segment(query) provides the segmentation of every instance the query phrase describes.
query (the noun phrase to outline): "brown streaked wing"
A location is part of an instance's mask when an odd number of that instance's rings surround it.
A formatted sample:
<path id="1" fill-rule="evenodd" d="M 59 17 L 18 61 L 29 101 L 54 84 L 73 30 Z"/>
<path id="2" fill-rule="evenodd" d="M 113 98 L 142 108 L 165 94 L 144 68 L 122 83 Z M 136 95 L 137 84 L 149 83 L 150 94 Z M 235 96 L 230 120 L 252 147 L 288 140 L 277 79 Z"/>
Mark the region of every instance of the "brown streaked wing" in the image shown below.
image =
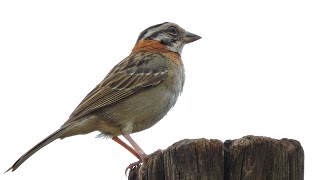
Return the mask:
<path id="1" fill-rule="evenodd" d="M 82 101 L 73 112 L 70 116 L 68 121 L 64 123 L 67 124 L 73 121 L 91 113 L 99 109 L 116 103 L 123 99 L 128 97 L 131 95 L 148 87 L 156 86 L 160 83 L 166 78 L 168 70 L 167 63 L 167 59 L 160 54 L 141 52 L 131 54 L 131 55 L 122 61 L 112 69 L 102 82 L 97 85 Z"/>

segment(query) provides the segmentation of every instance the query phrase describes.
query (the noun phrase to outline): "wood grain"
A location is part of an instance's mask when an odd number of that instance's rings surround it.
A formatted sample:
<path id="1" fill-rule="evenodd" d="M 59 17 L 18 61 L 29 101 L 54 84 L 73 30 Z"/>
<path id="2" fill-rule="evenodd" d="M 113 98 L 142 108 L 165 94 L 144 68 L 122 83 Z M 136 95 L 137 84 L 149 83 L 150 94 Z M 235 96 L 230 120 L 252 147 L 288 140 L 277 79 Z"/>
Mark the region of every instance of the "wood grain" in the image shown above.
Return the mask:
<path id="1" fill-rule="evenodd" d="M 144 176 L 139 178 L 146 180 L 236 180 L 303 180 L 304 166 L 304 154 L 303 149 L 298 141 L 290 139 L 284 139 L 278 140 L 266 137 L 256 136 L 247 136 L 234 140 L 228 140 L 223 143 L 222 141 L 213 139 L 186 139 L 175 143 L 162 152 L 158 151 L 148 161 Z M 129 172 L 128 180 L 139 180 L 138 173 L 140 165 Z"/>

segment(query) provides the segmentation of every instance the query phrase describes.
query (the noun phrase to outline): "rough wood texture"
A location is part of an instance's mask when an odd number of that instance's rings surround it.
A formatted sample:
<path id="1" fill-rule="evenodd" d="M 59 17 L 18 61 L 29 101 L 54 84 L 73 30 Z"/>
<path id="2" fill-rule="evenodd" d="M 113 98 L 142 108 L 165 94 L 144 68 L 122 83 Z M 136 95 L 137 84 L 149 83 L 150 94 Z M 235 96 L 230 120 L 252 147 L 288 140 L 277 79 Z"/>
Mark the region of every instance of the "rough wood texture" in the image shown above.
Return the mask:
<path id="1" fill-rule="evenodd" d="M 284 139 L 278 140 L 265 137 L 247 136 L 240 139 L 225 142 L 225 154 L 224 158 L 225 168 L 224 167 L 225 175 L 224 180 L 233 180 L 235 179 L 248 180 L 303 180 L 304 166 L 304 154 L 303 149 L 298 141 L 289 139 Z"/>
<path id="2" fill-rule="evenodd" d="M 246 136 L 242 138 L 234 140 L 228 140 L 224 143 L 218 140 L 198 139 L 194 140 L 186 139 L 175 143 L 167 149 L 162 152 L 158 152 L 150 158 L 146 168 L 145 173 L 142 179 L 149 180 L 239 180 L 303 180 L 304 164 L 304 154 L 303 149 L 298 141 L 289 139 L 284 139 L 278 140 L 266 137 L 250 136 Z M 130 171 L 128 180 L 138 180 L 138 172 L 140 165 Z"/>

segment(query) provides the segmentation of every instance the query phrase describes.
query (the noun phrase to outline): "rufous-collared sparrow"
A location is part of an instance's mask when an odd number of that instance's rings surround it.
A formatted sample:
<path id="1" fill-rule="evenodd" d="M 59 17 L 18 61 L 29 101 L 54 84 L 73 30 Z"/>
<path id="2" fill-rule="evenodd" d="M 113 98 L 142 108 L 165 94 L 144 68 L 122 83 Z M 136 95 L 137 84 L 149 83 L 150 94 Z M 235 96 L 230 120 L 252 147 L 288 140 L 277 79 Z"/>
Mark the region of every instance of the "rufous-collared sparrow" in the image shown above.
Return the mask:
<path id="1" fill-rule="evenodd" d="M 76 108 L 65 123 L 57 130 L 36 145 L 18 159 L 7 171 L 11 170 L 14 171 L 26 160 L 36 152 L 48 144 L 57 139 L 82 134 L 86 134 L 95 131 L 100 131 L 103 136 L 111 137 L 116 142 L 124 147 L 137 157 L 140 161 L 145 163 L 149 158 L 144 152 L 130 136 L 130 134 L 144 130 L 151 127 L 164 117 L 167 113 L 174 105 L 183 88 L 185 78 L 184 71 L 184 67 L 181 59 L 181 55 L 184 45 L 200 39 L 201 37 L 186 31 L 175 23 L 164 22 L 150 27 L 141 32 L 135 45 L 130 55 L 115 66 L 107 75 L 82 101 Z M 128 145 L 118 138 L 121 134 L 128 140 L 132 147 Z"/>

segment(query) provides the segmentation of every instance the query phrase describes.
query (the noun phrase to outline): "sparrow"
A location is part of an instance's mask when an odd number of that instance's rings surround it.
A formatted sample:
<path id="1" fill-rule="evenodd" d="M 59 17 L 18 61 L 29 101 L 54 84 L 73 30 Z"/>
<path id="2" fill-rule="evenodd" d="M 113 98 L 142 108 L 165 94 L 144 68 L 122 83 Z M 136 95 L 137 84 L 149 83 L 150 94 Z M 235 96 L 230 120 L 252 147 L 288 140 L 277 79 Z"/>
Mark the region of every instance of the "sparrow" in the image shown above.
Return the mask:
<path id="1" fill-rule="evenodd" d="M 57 139 L 61 139 L 76 135 L 87 134 L 98 130 L 102 136 L 109 137 L 129 151 L 140 160 L 136 163 L 130 164 L 126 170 L 133 167 L 139 163 L 146 164 L 149 157 L 130 136 L 130 134 L 142 131 L 151 127 L 164 117 L 175 104 L 178 97 L 182 92 L 185 79 L 185 75 L 183 63 L 181 59 L 181 55 L 184 45 L 196 41 L 202 37 L 185 30 L 175 23 L 166 22 L 160 24 L 154 25 L 141 32 L 129 56 L 117 64 L 107 75 L 81 102 L 72 113 L 67 121 L 58 129 L 33 147 L 19 158 L 6 172 L 11 170 L 14 171 L 32 155 L 45 146 Z M 131 145 L 131 146 L 126 143 L 118 137 L 122 135 Z"/>

